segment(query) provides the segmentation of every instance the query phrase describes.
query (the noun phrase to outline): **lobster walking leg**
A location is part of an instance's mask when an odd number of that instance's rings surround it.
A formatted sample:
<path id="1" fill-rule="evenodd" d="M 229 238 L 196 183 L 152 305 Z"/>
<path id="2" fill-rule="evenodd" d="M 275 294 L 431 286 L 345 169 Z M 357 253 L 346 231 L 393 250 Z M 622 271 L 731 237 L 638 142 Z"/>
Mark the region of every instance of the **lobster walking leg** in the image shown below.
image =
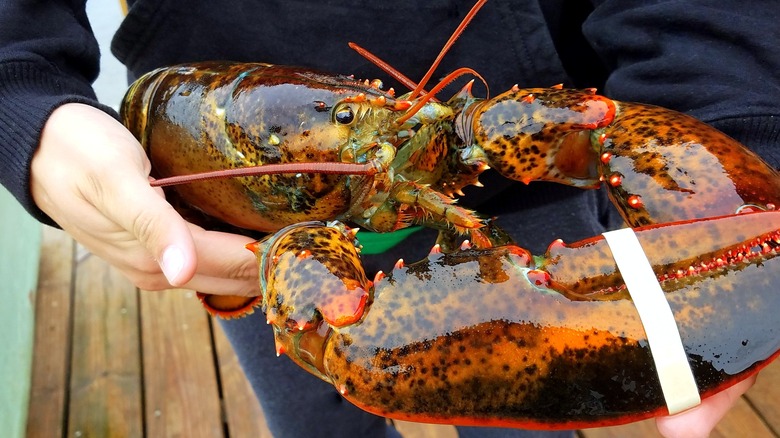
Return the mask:
<path id="1" fill-rule="evenodd" d="M 308 370 L 331 383 L 351 402 L 378 415 L 417 421 L 540 428 L 576 428 L 625 423 L 665 413 L 664 402 L 643 328 L 606 244 L 599 236 L 570 246 L 556 241 L 544 256 L 534 261 L 526 251 L 513 246 L 465 250 L 450 254 L 432 253 L 426 260 L 394 270 L 387 278 L 368 282 L 357 265 L 345 271 L 344 261 L 356 256 L 351 235 L 310 225 L 290 228 L 253 247 L 262 266 L 264 309 L 270 316 L 279 348 Z M 780 305 L 776 284 L 780 283 L 780 212 L 766 212 L 648 227 L 636 231 L 671 306 L 700 392 L 705 397 L 753 373 L 779 354 L 780 324 L 774 312 Z M 337 284 L 342 286 L 317 289 L 317 295 L 303 295 L 308 285 Z M 312 236 L 328 237 L 312 246 Z M 304 260 L 295 255 L 310 250 Z"/>

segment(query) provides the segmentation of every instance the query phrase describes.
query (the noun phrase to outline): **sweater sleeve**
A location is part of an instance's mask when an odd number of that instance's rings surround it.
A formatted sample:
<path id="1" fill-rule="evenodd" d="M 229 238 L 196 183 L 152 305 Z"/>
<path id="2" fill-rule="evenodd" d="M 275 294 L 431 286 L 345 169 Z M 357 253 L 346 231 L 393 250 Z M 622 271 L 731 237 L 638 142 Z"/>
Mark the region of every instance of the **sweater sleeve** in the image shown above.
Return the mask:
<path id="1" fill-rule="evenodd" d="M 775 0 L 757 0 L 746 6 L 744 2 L 725 0 L 716 2 L 692 1 L 603 0 L 599 2 L 583 27 L 584 34 L 611 72 L 606 82 L 605 93 L 618 100 L 652 103 L 688 113 L 716 127 L 755 150 L 774 166 L 780 168 L 780 35 L 776 27 L 780 19 L 780 3 Z"/>
<path id="2" fill-rule="evenodd" d="M 99 49 L 86 16 L 84 1 L 41 0 L 37 1 L 7 0 L 0 2 L 0 181 L 33 216 L 46 223 L 53 223 L 35 204 L 31 196 L 29 186 L 31 161 L 39 143 L 42 130 L 49 115 L 60 105 L 70 102 L 79 102 L 97 107 L 115 116 L 113 110 L 98 103 L 91 85 L 99 71 Z"/>

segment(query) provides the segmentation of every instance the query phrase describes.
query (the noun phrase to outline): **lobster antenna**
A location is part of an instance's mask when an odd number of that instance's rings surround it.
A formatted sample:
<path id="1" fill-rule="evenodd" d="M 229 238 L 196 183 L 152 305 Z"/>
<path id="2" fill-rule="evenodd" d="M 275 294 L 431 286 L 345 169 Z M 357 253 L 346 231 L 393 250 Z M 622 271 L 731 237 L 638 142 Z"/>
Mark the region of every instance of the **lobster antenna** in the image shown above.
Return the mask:
<path id="1" fill-rule="evenodd" d="M 476 14 L 486 2 L 488 0 L 479 0 L 471 9 L 459 25 L 455 30 L 434 61 L 428 71 L 408 98 L 408 100 L 414 99 L 422 90 L 429 80 L 435 70 L 439 65 L 444 56 L 449 50 L 453 44 L 466 28 Z"/>
<path id="2" fill-rule="evenodd" d="M 349 42 L 348 45 L 360 55 L 369 61 L 406 87 L 410 90 L 412 90 L 416 88 L 418 84 L 393 67 L 388 63 L 366 49 L 353 42 Z"/>
<path id="3" fill-rule="evenodd" d="M 400 125 L 404 123 L 413 116 L 429 101 L 434 99 L 434 95 L 453 81 L 459 77 L 466 74 L 474 75 L 482 81 L 489 93 L 488 84 L 482 76 L 473 69 L 466 67 L 461 67 L 450 73 L 446 76 L 428 93 L 424 95 L 402 116 L 395 121 L 396 124 Z"/>
<path id="4" fill-rule="evenodd" d="M 203 172 L 192 174 L 168 177 L 155 180 L 149 184 L 153 187 L 162 187 L 216 179 L 224 179 L 247 176 L 258 176 L 272 174 L 314 174 L 325 174 L 372 175 L 378 173 L 377 167 L 372 163 L 361 164 L 332 162 L 321 163 L 315 162 L 270 164 Z"/>

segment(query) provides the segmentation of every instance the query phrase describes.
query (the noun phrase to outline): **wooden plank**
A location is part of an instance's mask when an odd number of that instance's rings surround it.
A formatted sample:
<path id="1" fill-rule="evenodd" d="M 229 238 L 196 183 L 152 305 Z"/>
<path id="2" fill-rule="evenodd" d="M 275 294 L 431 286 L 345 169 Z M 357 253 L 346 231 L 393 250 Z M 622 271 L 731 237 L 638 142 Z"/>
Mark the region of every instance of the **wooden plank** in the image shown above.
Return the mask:
<path id="1" fill-rule="evenodd" d="M 775 436 L 780 436 L 780 359 L 775 361 L 762 370 L 759 374 L 757 382 L 746 394 L 747 399 L 773 432 Z"/>
<path id="2" fill-rule="evenodd" d="M 236 356 L 217 320 L 213 321 L 216 348 L 218 352 L 219 366 L 228 428 L 230 436 L 234 438 L 252 437 L 261 438 L 272 438 L 271 434 L 267 427 L 260 405 L 239 364 Z M 457 438 L 457 432 L 454 426 L 417 423 L 394 420 L 395 428 L 406 438 Z"/>
<path id="3" fill-rule="evenodd" d="M 455 426 L 432 424 L 418 423 L 395 420 L 393 422 L 396 428 L 404 438 L 457 438 L 458 434 Z"/>
<path id="4" fill-rule="evenodd" d="M 143 434 L 140 347 L 136 288 L 117 271 L 100 259 L 77 247 L 77 257 L 74 302 L 74 313 L 68 431 L 68 437 L 138 437 Z"/>
<path id="5" fill-rule="evenodd" d="M 579 435 L 585 438 L 621 438 L 625 437 L 646 438 L 652 438 L 661 437 L 655 424 L 655 420 L 651 419 L 624 425 L 599 428 L 587 429 L 579 431 Z"/>
<path id="6" fill-rule="evenodd" d="M 214 438 L 223 436 L 224 432 L 210 328 L 208 316 L 193 292 L 178 289 L 159 292 L 141 291 L 141 295 L 144 381 L 143 385 L 146 398 L 146 415 L 147 437 L 185 437 L 190 438 L 203 437 Z"/>
<path id="7" fill-rule="evenodd" d="M 774 438 L 775 436 L 763 421 L 759 415 L 754 411 L 744 397 L 742 396 L 723 419 L 718 424 L 711 434 L 712 438 L 720 437 L 724 438 L 744 436 L 754 438 Z"/>
<path id="8" fill-rule="evenodd" d="M 227 427 L 230 437 L 235 438 L 249 437 L 258 438 L 272 438 L 259 403 L 239 364 L 238 359 L 217 320 L 212 321 L 219 366 L 220 377 L 223 394 L 223 401 L 226 417 Z"/>
<path id="9" fill-rule="evenodd" d="M 72 274 L 75 242 L 63 231 L 44 225 L 42 232 L 41 254 L 36 302 L 35 318 L 36 322 L 32 372 L 32 381 L 27 428 L 27 437 L 59 437 L 63 435 L 65 420 L 68 389 L 68 366 L 70 354 Z"/>

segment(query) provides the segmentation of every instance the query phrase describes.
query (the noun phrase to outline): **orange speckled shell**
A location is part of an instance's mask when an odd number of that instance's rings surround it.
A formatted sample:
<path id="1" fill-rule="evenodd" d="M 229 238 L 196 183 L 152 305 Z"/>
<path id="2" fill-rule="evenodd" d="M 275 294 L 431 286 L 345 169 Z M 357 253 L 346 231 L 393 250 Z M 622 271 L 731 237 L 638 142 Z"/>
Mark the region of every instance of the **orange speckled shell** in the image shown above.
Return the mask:
<path id="1" fill-rule="evenodd" d="M 476 105 L 472 115 L 474 136 L 473 141 L 485 151 L 490 166 L 506 177 L 525 182 L 540 180 L 559 182 L 584 187 L 594 187 L 598 185 L 594 164 L 597 156 L 587 137 L 588 130 L 599 128 L 611 123 L 615 110 L 614 103 L 609 99 L 595 94 L 590 90 L 520 89 L 508 91 L 492 99 Z"/>
<path id="2" fill-rule="evenodd" d="M 318 375 L 329 381 L 353 403 L 379 415 L 415 421 L 553 429 L 574 428 L 623 423 L 665 413 L 665 405 L 643 329 L 634 305 L 626 293 L 598 293 L 621 282 L 609 250 L 600 237 L 571 245 L 555 244 L 539 266 L 550 273 L 549 284 L 535 285 L 528 281 L 525 259 L 504 248 L 464 251 L 449 255 L 434 254 L 422 262 L 396 270 L 376 285 L 364 317 L 354 324 L 330 328 L 320 357 L 312 359 L 311 343 L 306 343 L 305 364 L 316 364 Z M 773 310 L 779 308 L 780 257 L 772 250 L 752 258 L 728 258 L 729 250 L 743 253 L 765 241 L 780 247 L 780 213 L 774 211 L 639 230 L 638 235 L 658 276 L 683 266 L 694 266 L 721 257 L 729 261 L 725 266 L 662 282 L 674 314 L 699 388 L 705 397 L 752 373 L 776 356 L 780 345 L 780 323 Z M 706 242 L 686 250 L 679 241 Z M 324 333 L 321 324 L 308 333 Z"/>
<path id="3" fill-rule="evenodd" d="M 150 157 L 156 178 L 247 166 L 293 162 L 341 162 L 340 152 L 352 134 L 351 128 L 332 123 L 330 109 L 341 100 L 358 92 L 380 93 L 345 77 L 326 75 L 305 69 L 264 64 L 236 64 L 212 62 L 166 68 L 149 73 L 132 85 L 124 99 L 122 111 L 124 122 L 140 141 Z M 310 220 L 339 218 L 355 202 L 351 188 L 360 187 L 363 177 L 314 174 L 286 174 L 204 181 L 175 187 L 175 191 L 189 204 L 223 221 L 239 227 L 263 231 L 274 231 L 292 223 Z"/>
<path id="4" fill-rule="evenodd" d="M 754 205 L 764 209 L 769 204 L 780 205 L 780 173 L 747 148 L 725 134 L 692 117 L 660 107 L 642 104 L 620 103 L 618 115 L 609 127 L 594 134 L 605 134 L 603 150 L 612 156 L 603 164 L 601 172 L 608 178 L 613 175 L 621 175 L 620 184 L 610 188 L 611 197 L 630 225 L 638 226 L 684 219 L 702 218 L 733 214 L 743 205 Z M 639 195 L 643 206 L 637 209 L 628 205 L 630 195 Z"/>

